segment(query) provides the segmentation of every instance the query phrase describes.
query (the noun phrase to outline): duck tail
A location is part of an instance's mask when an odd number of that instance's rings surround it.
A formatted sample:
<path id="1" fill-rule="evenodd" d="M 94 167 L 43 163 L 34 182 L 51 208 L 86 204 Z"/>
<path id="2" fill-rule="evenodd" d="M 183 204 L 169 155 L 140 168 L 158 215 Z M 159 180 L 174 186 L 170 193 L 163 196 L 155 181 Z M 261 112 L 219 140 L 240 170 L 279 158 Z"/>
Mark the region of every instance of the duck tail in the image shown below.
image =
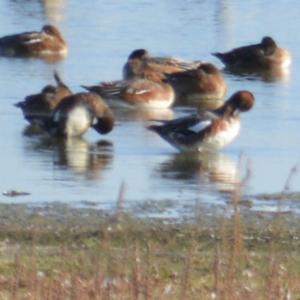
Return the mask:
<path id="1" fill-rule="evenodd" d="M 101 87 L 97 85 L 93 86 L 89 86 L 81 85 L 81 87 L 90 92 L 100 95 L 101 97 L 105 97 L 105 93 L 103 93 L 103 91 Z"/>
<path id="2" fill-rule="evenodd" d="M 161 133 L 162 126 L 160 125 L 149 125 L 151 126 L 147 126 L 146 128 L 151 131 L 155 132 L 159 134 Z"/>
<path id="3" fill-rule="evenodd" d="M 222 60 L 224 56 L 222 53 L 218 52 L 213 52 L 215 53 L 211 53 L 212 55 L 217 57 L 218 58 Z"/>
<path id="4" fill-rule="evenodd" d="M 57 71 L 58 70 L 55 70 L 53 75 L 55 80 L 58 85 L 65 85 L 61 79 Z"/>
<path id="5" fill-rule="evenodd" d="M 70 89 L 68 87 L 62 80 L 57 71 L 55 70 L 53 75 L 56 82 L 58 86 L 61 86 L 69 90 L 71 94 L 71 92 Z"/>
<path id="6" fill-rule="evenodd" d="M 93 91 L 93 87 L 91 86 L 79 85 L 86 90 L 91 91 Z"/>
<path id="7" fill-rule="evenodd" d="M 20 108 L 24 108 L 25 104 L 24 101 L 22 101 L 12 104 L 16 107 Z"/>
<path id="8" fill-rule="evenodd" d="M 222 61 L 225 65 L 230 64 L 232 64 L 234 62 L 235 56 L 230 53 L 224 53 L 217 52 L 213 53 L 210 53 Z"/>

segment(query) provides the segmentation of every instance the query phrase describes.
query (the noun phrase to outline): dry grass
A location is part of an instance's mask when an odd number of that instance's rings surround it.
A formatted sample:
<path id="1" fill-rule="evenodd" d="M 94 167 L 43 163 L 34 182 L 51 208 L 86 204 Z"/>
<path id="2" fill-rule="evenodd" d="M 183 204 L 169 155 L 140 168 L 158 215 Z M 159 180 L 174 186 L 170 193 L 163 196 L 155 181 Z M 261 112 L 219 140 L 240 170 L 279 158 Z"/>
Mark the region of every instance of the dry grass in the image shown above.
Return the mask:
<path id="1" fill-rule="evenodd" d="M 50 231 L 35 226 L 30 238 L 21 241 L 21 231 L 13 241 L 11 232 L 9 240 L 2 241 L 0 268 L 0 299 L 296 299 L 300 297 L 300 274 L 299 235 L 291 235 L 277 214 L 271 221 L 268 217 L 264 222 L 265 228 L 245 228 L 237 203 L 232 217 L 221 219 L 213 229 L 207 227 L 199 221 L 187 224 L 165 224 L 159 221 L 135 220 L 125 216 L 119 215 L 118 219 L 108 218 L 100 223 L 97 232 L 89 227 L 81 229 L 72 227 L 62 230 L 56 229 L 52 236 Z M 44 234 L 49 237 L 49 244 L 44 239 Z"/>
<path id="2" fill-rule="evenodd" d="M 278 204 L 278 213 L 271 215 L 255 214 L 251 216 L 240 208 L 241 192 L 249 174 L 232 195 L 232 205 L 227 208 L 221 217 L 206 217 L 202 215 L 188 222 L 174 223 L 157 220 L 137 219 L 124 214 L 122 210 L 125 185 L 121 189 L 116 212 L 113 216 L 101 215 L 93 212 L 85 219 L 86 212 L 75 216 L 68 216 L 67 210 L 62 211 L 66 219 L 62 222 L 50 213 L 43 215 L 34 212 L 29 218 L 20 217 L 20 222 L 7 221 L 0 224 L 0 299 L 28 299 L 63 300 L 106 299 L 256 299 L 300 299 L 300 229 L 298 216 L 285 215 L 280 212 L 280 200 Z M 284 186 L 287 191 L 289 183 Z"/>

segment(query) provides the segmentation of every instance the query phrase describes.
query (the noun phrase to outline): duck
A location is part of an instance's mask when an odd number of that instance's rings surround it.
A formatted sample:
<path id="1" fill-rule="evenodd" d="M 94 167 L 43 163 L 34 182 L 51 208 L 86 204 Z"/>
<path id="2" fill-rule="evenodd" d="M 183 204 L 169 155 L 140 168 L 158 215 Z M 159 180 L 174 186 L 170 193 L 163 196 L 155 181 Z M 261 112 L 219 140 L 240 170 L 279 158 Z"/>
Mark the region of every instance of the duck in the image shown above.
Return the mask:
<path id="1" fill-rule="evenodd" d="M 142 78 L 149 78 L 149 76 L 153 76 L 153 73 L 160 77 L 160 78 L 164 78 L 164 73 L 168 74 L 176 72 L 184 71 L 190 69 L 196 68 L 203 62 L 199 61 L 191 61 L 183 60 L 172 57 L 155 57 L 151 56 L 147 49 L 135 49 L 129 56 L 127 61 L 123 67 L 123 79 Z"/>
<path id="2" fill-rule="evenodd" d="M 5 36 L 0 38 L 0 55 L 6 56 L 33 57 L 46 57 L 56 55 L 64 57 L 67 54 L 68 50 L 66 43 L 61 34 L 58 28 L 52 25 L 44 25 L 40 31 L 25 32 L 17 34 Z"/>
<path id="3" fill-rule="evenodd" d="M 244 112 L 248 111 L 253 107 L 255 99 L 253 94 L 250 91 L 242 90 L 235 93 L 220 107 L 214 110 L 208 110 L 204 112 L 191 115 L 168 121 L 158 121 L 162 124 L 156 124 L 146 127 L 150 130 L 156 133 L 174 147 L 180 151 L 197 151 L 202 152 L 215 150 L 223 147 L 229 144 L 238 136 L 240 129 L 240 112 Z"/>
<path id="4" fill-rule="evenodd" d="M 56 82 L 56 86 L 51 85 L 47 85 L 42 89 L 40 93 L 34 94 L 28 96 L 22 101 L 13 104 L 17 107 L 21 109 L 24 117 L 31 125 L 35 125 L 39 119 L 49 116 L 59 103 L 62 99 L 72 94 L 71 90 L 64 83 L 57 72 L 54 72 L 54 78 Z"/>
<path id="5" fill-rule="evenodd" d="M 105 99 L 112 101 L 112 105 L 120 106 L 135 107 L 145 109 L 162 109 L 170 107 L 175 102 L 175 93 L 171 85 L 163 79 L 157 78 L 154 80 L 143 78 L 136 78 L 129 80 L 121 80 L 109 82 L 101 82 L 100 84 L 93 86 L 83 86 L 85 89 L 98 94 Z"/>
<path id="6" fill-rule="evenodd" d="M 167 79 L 172 85 L 176 93 L 178 100 L 183 99 L 188 102 L 198 102 L 204 99 L 219 99 L 223 98 L 227 90 L 227 86 L 224 78 L 220 70 L 216 66 L 211 63 L 202 63 L 196 68 L 181 72 L 177 72 L 172 74 L 165 74 Z"/>
<path id="7" fill-rule="evenodd" d="M 51 135 L 65 138 L 82 136 L 89 128 L 93 128 L 100 134 L 107 134 L 114 128 L 114 114 L 100 96 L 94 93 L 86 92 L 80 92 L 66 97 L 59 103 L 52 113 L 50 117 L 45 118 L 40 122 L 40 126 Z"/>
<path id="8" fill-rule="evenodd" d="M 240 47 L 224 53 L 218 52 L 212 54 L 222 61 L 226 67 L 233 68 L 267 69 L 272 68 L 286 68 L 290 66 L 291 62 L 291 54 L 287 49 L 279 47 L 272 37 L 266 36 L 262 38 L 261 43 Z"/>

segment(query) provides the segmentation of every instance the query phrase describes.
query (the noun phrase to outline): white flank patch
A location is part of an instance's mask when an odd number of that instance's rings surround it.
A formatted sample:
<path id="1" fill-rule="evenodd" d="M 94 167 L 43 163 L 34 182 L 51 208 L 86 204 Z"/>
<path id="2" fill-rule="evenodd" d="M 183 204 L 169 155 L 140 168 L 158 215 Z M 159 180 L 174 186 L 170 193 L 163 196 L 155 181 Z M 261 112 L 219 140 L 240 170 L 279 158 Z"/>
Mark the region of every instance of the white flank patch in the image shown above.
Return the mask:
<path id="1" fill-rule="evenodd" d="M 136 106 L 141 108 L 150 109 L 163 109 L 168 108 L 173 104 L 174 100 L 174 98 L 168 98 L 170 99 L 164 98 L 162 99 L 156 99 L 148 100 L 144 102 L 140 101 L 141 102 L 135 102 Z"/>
<path id="2" fill-rule="evenodd" d="M 275 64 L 278 63 L 278 67 L 280 67 L 282 69 L 288 69 L 290 67 L 292 60 L 291 56 L 288 50 L 281 48 L 282 52 L 280 57 L 278 58 L 276 55 L 276 53 L 270 56 L 271 61 L 273 60 Z M 275 66 L 276 68 L 276 65 Z"/>
<path id="3" fill-rule="evenodd" d="M 140 94 L 144 94 L 149 92 L 152 90 L 146 89 L 148 90 L 145 89 L 143 90 L 138 90 L 134 92 L 134 94 L 139 95 Z"/>
<path id="4" fill-rule="evenodd" d="M 59 50 L 57 50 L 53 51 L 55 50 L 45 49 L 38 52 L 42 55 L 59 55 L 63 56 L 67 55 L 68 51 L 67 48 L 63 48 Z"/>
<path id="5" fill-rule="evenodd" d="M 291 64 L 291 57 L 288 57 L 282 62 L 281 67 L 284 68 L 289 68 Z"/>
<path id="6" fill-rule="evenodd" d="M 240 121 L 238 120 L 234 120 L 229 123 L 227 128 L 224 130 L 219 131 L 219 132 L 212 136 L 207 138 L 205 141 L 203 146 L 206 147 L 221 148 L 232 142 L 237 136 L 240 130 Z M 202 148 L 201 145 L 200 148 Z"/>
<path id="7" fill-rule="evenodd" d="M 71 111 L 69 113 L 66 126 L 66 132 L 68 136 L 79 136 L 86 132 L 90 126 L 91 125 L 91 121 L 90 114 L 85 107 L 81 106 L 77 107 L 76 107 Z"/>
<path id="8" fill-rule="evenodd" d="M 36 39 L 31 39 L 27 41 L 24 42 L 24 44 L 33 44 L 40 43 L 42 40 L 39 38 L 34 38 Z"/>
<path id="9" fill-rule="evenodd" d="M 151 91 L 150 89 L 138 89 L 138 90 L 134 88 L 128 88 L 127 91 L 129 93 L 139 95 L 139 94 L 143 94 L 147 93 Z"/>
<path id="10" fill-rule="evenodd" d="M 191 127 L 189 127 L 189 130 L 195 132 L 195 133 L 199 133 L 200 132 L 206 128 L 211 125 L 212 121 L 210 120 L 206 120 L 199 122 L 195 125 Z"/>

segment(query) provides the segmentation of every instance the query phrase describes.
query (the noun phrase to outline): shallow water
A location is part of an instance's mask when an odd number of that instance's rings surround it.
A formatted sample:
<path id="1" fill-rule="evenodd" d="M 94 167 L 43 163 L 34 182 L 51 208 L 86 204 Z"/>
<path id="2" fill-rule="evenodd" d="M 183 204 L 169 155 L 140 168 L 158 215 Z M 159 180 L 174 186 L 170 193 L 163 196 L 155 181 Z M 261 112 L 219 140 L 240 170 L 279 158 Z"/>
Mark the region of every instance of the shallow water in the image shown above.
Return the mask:
<path id="1" fill-rule="evenodd" d="M 223 205 L 249 167 L 250 177 L 243 192 L 248 195 L 265 192 L 277 192 L 282 190 L 292 167 L 299 163 L 300 149 L 299 136 L 300 116 L 299 85 L 300 75 L 297 33 L 299 26 L 298 1 L 292 0 L 287 6 L 285 1 L 256 1 L 246 2 L 234 0 L 172 1 L 83 1 L 77 3 L 65 0 L 48 1 L 2 0 L 0 4 L 0 36 L 37 29 L 49 22 L 58 25 L 69 45 L 70 52 L 66 59 L 53 64 L 41 60 L 0 58 L 0 116 L 0 125 L 2 129 L 1 172 L 0 192 L 14 190 L 30 192 L 28 196 L 11 198 L 1 195 L 0 201 L 37 203 L 51 201 L 61 201 L 71 203 L 95 202 L 100 208 L 112 208 L 116 206 L 120 185 L 125 182 L 124 205 L 129 206 L 150 200 L 159 201 L 171 200 L 178 206 L 171 214 L 179 214 L 183 207 L 200 203 Z M 45 85 L 53 82 L 53 69 L 58 70 L 65 82 L 76 92 L 81 91 L 80 84 L 93 84 L 103 80 L 120 79 L 122 66 L 133 49 L 145 47 L 156 55 L 171 55 L 182 58 L 208 60 L 222 68 L 222 64 L 209 53 L 217 51 L 224 51 L 241 45 L 258 42 L 265 35 L 273 36 L 278 43 L 291 50 L 294 59 L 289 72 L 269 78 L 245 75 L 241 76 L 225 73 L 228 89 L 227 96 L 240 89 L 247 89 L 253 92 L 256 98 L 255 108 L 242 116 L 242 128 L 240 136 L 230 145 L 223 150 L 209 157 L 192 157 L 180 154 L 157 136 L 145 129 L 152 118 L 171 118 L 184 115 L 194 110 L 190 107 L 178 107 L 163 111 L 142 112 L 122 109 L 115 110 L 118 122 L 113 132 L 105 137 L 91 131 L 81 139 L 74 139 L 63 143 L 38 135 L 25 134 L 26 122 L 13 104 L 23 99 L 26 95 L 38 92 Z M 253 209 L 271 210 L 274 206 L 273 202 L 262 203 L 256 202 Z M 290 182 L 290 189 L 299 190 L 300 176 L 295 174 Z M 294 203 L 286 209 L 296 209 Z"/>

